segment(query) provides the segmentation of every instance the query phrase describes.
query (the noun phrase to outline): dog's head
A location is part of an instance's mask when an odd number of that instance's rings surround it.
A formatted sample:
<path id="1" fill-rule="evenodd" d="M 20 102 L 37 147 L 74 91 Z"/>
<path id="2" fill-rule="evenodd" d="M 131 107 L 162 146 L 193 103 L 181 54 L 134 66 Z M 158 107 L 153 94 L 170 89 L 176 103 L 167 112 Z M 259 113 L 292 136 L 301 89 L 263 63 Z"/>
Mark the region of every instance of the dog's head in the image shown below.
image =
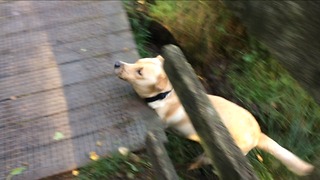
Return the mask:
<path id="1" fill-rule="evenodd" d="M 163 65 L 164 59 L 160 56 L 153 58 L 146 58 L 140 59 L 133 64 L 127 63 L 120 61 L 116 62 L 114 66 L 114 70 L 118 77 L 130 83 L 140 97 L 145 98 L 153 96 L 165 91 L 172 89 L 171 85 L 163 69 Z"/>

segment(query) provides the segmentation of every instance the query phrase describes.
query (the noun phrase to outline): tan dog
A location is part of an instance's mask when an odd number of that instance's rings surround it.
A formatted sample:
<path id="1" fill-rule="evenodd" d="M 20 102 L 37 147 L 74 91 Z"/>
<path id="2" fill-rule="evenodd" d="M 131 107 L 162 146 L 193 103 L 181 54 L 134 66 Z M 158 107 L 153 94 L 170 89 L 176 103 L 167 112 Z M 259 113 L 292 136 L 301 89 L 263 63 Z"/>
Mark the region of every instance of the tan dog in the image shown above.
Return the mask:
<path id="1" fill-rule="evenodd" d="M 120 78 L 130 83 L 139 96 L 145 99 L 149 106 L 155 110 L 162 120 L 165 125 L 176 130 L 183 136 L 194 141 L 201 142 L 193 126 L 170 83 L 163 69 L 163 62 L 164 60 L 160 55 L 155 58 L 146 58 L 138 60 L 136 63 L 132 64 L 121 62 L 116 62 L 114 66 L 115 72 L 118 76 Z M 226 126 L 235 142 L 244 154 L 245 155 L 252 149 L 256 147 L 271 154 L 281 161 L 290 170 L 299 175 L 306 175 L 313 171 L 314 167 L 300 159 L 295 155 L 281 146 L 262 132 L 254 117 L 245 109 L 221 97 L 209 95 L 208 96 L 213 106 L 218 113 L 225 126 Z"/>

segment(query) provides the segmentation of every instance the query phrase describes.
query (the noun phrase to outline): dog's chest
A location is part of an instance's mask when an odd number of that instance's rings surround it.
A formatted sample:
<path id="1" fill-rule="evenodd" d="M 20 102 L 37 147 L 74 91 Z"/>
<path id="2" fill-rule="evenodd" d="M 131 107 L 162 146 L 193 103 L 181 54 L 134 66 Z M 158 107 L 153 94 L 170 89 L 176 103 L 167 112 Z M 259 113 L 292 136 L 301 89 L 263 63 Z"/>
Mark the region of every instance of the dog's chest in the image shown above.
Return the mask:
<path id="1" fill-rule="evenodd" d="M 166 103 L 163 101 L 159 100 L 157 101 L 156 101 L 148 103 L 148 106 L 152 108 L 153 109 L 155 109 L 158 113 L 157 109 L 162 109 L 165 105 Z M 159 113 L 158 114 L 160 117 Z"/>
<path id="2" fill-rule="evenodd" d="M 183 119 L 184 117 L 185 119 L 186 114 L 182 106 L 178 108 L 172 113 L 173 114 L 167 115 L 166 110 L 162 109 L 162 112 L 159 108 L 157 111 L 158 116 L 159 115 L 163 122 L 164 124 L 165 122 L 166 127 L 171 127 L 171 126 L 179 124 Z"/>
<path id="3" fill-rule="evenodd" d="M 168 116 L 166 120 L 167 122 L 167 123 L 169 126 L 175 124 L 179 123 L 185 116 L 185 112 L 183 108 L 184 107 L 181 107 L 177 109 L 175 113 L 173 113 L 169 118 Z"/>
<path id="4" fill-rule="evenodd" d="M 172 95 L 163 100 L 160 100 L 153 102 L 147 104 L 156 111 L 158 115 L 159 116 L 166 127 L 171 127 L 180 124 L 186 116 L 186 113 L 183 107 L 180 103 L 177 97 Z"/>

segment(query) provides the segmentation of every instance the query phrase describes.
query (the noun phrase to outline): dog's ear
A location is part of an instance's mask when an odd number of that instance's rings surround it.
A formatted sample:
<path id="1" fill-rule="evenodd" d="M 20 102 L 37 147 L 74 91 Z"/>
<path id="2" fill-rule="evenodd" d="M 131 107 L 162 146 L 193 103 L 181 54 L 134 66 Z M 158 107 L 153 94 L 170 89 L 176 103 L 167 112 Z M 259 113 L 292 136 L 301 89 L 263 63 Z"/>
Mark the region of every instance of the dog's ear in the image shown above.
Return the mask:
<path id="1" fill-rule="evenodd" d="M 159 54 L 156 58 L 159 60 L 161 60 L 159 61 L 163 64 L 165 59 L 160 55 Z"/>
<path id="2" fill-rule="evenodd" d="M 168 81 L 167 77 L 166 76 L 162 74 L 162 75 L 159 76 L 157 80 L 157 83 L 155 85 L 156 90 L 162 91 L 163 90 L 164 90 L 167 85 Z"/>

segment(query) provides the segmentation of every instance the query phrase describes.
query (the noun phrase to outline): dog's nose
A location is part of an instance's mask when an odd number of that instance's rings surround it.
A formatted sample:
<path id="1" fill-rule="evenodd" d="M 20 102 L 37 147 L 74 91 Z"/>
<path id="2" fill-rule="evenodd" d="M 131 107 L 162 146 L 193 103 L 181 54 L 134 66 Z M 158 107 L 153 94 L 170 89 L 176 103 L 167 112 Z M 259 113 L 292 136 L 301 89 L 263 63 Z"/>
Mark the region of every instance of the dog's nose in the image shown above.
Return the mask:
<path id="1" fill-rule="evenodd" d="M 115 68 L 120 68 L 121 67 L 121 63 L 122 62 L 119 61 L 115 62 L 114 67 Z"/>

